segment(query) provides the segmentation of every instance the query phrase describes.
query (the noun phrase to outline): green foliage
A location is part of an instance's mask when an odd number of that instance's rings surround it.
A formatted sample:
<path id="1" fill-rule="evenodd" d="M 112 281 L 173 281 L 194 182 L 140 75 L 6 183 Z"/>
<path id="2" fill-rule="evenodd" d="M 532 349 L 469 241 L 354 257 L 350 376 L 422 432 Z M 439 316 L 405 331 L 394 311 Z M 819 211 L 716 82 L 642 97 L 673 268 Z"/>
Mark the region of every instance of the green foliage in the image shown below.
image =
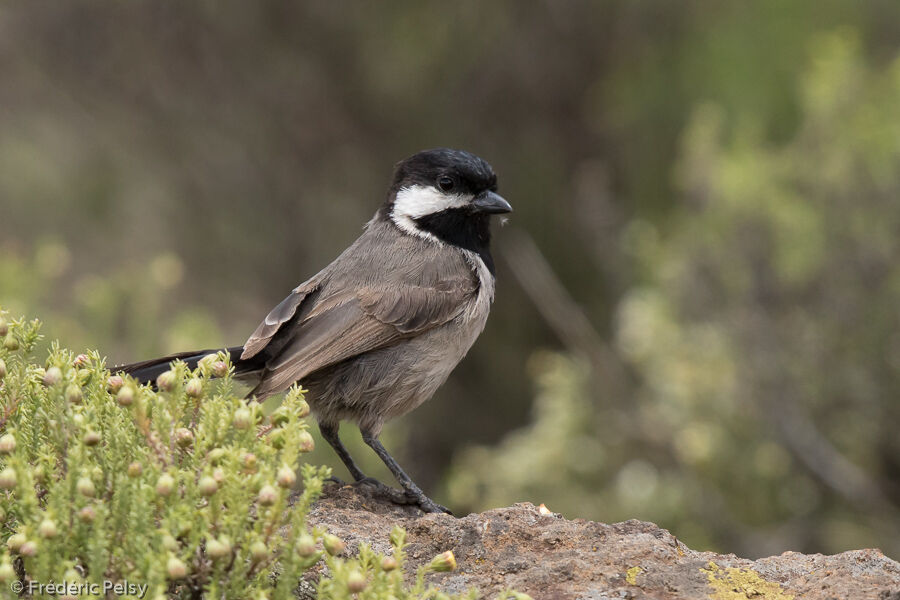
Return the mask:
<path id="1" fill-rule="evenodd" d="M 0 255 L 0 295 L 6 308 L 15 314 L 33 312 L 42 315 L 42 319 L 64 346 L 103 348 L 108 355 L 117 358 L 162 355 L 189 347 L 216 347 L 222 345 L 222 333 L 210 310 L 176 301 L 175 294 L 183 289 L 184 266 L 179 258 L 168 252 L 147 258 L 146 265 L 102 271 L 102 277 L 95 271 L 84 272 L 75 262 L 71 248 L 57 241 L 42 239 L 27 250 L 4 247 Z"/>
<path id="2" fill-rule="evenodd" d="M 313 445 L 304 419 L 310 411 L 300 388 L 289 390 L 280 406 L 267 415 L 256 401 L 248 403 L 234 393 L 226 353 L 206 356 L 193 372 L 179 361 L 157 379 L 158 392 L 127 377 L 111 376 L 98 353 L 76 356 L 54 344 L 43 366 L 29 359 L 40 339 L 38 321 L 10 320 L 6 312 L 0 312 L 0 483 L 4 549 L 0 558 L 0 594 L 12 598 L 9 584 L 15 581 L 86 583 L 125 582 L 148 586 L 147 598 L 175 597 L 292 598 L 302 574 L 324 559 L 330 575 L 318 581 L 319 598 L 415 598 L 446 597 L 424 584 L 425 572 L 455 569 L 453 554 L 445 553 L 421 568 L 412 588 L 403 583 L 405 533 L 398 529 L 392 534 L 393 557 L 383 557 L 364 545 L 357 558 L 341 557 L 344 542 L 320 529 L 308 530 L 306 516 L 330 470 L 297 462 Z M 299 466 L 303 492 L 291 494 Z"/>
<path id="3" fill-rule="evenodd" d="M 646 280 L 626 293 L 617 310 L 616 346 L 638 380 L 626 403 L 607 396 L 582 363 L 565 355 L 535 356 L 537 393 L 533 424 L 508 436 L 497 449 L 473 448 L 459 455 L 449 486 L 452 501 L 475 509 L 529 498 L 566 514 L 608 520 L 638 517 L 660 522 L 691 546 L 778 553 L 794 541 L 796 550 L 840 551 L 871 544 L 898 553 L 900 445 L 896 434 L 900 389 L 900 235 L 900 57 L 877 70 L 864 65 L 857 36 L 845 29 L 813 39 L 810 66 L 798 82 L 802 122 L 794 137 L 776 145 L 763 140 L 763 116 L 749 112 L 733 118 L 712 103 L 699 107 L 685 133 L 677 176 L 684 204 L 665 228 L 635 220 L 621 239 Z"/>

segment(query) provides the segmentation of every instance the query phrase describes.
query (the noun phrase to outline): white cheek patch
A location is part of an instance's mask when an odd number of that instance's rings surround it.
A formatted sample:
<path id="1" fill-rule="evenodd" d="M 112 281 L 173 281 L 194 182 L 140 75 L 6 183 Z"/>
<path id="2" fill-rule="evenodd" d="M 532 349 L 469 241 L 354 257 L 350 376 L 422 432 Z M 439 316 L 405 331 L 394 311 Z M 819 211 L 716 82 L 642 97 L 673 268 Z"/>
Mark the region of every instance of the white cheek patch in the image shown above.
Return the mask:
<path id="1" fill-rule="evenodd" d="M 391 214 L 391 218 L 396 225 L 408 233 L 429 239 L 438 240 L 430 233 L 422 230 L 417 227 L 413 220 L 449 209 L 463 207 L 471 202 L 471 196 L 467 195 L 449 194 L 444 193 L 434 187 L 414 185 L 409 187 L 404 187 L 397 192 Z"/>
<path id="2" fill-rule="evenodd" d="M 470 202 L 471 197 L 466 195 L 446 194 L 431 186 L 416 186 L 406 187 L 399 190 L 394 203 L 393 214 L 414 219 L 453 208 L 459 208 Z"/>

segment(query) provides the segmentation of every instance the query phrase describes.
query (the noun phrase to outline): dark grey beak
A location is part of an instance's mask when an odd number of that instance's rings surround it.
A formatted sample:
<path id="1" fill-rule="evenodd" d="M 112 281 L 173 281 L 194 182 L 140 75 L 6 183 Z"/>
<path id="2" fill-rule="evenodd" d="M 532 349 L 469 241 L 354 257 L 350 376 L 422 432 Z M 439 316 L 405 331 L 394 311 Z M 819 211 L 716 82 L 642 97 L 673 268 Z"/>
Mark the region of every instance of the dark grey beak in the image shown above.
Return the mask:
<path id="1" fill-rule="evenodd" d="M 486 191 L 476 195 L 473 201 L 473 205 L 477 211 L 490 214 L 499 214 L 512 212 L 512 207 L 504 198 L 492 191 Z"/>

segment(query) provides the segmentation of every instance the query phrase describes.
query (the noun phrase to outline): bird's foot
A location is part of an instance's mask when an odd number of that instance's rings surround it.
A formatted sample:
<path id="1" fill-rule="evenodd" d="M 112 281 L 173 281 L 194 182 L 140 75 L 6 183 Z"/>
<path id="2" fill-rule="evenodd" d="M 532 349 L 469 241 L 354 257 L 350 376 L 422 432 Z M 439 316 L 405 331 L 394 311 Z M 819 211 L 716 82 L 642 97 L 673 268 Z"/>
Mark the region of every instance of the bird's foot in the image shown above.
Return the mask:
<path id="1" fill-rule="evenodd" d="M 447 508 L 434 502 L 419 490 L 399 490 L 383 483 L 372 477 L 366 477 L 353 483 L 353 487 L 363 485 L 369 487 L 374 491 L 375 495 L 382 497 L 396 504 L 403 505 L 418 505 L 425 513 L 434 512 L 440 512 L 452 514 Z"/>
<path id="2" fill-rule="evenodd" d="M 407 494 L 405 491 L 396 489 L 383 483 L 372 477 L 365 477 L 350 484 L 355 487 L 364 486 L 372 490 L 374 495 L 385 499 L 396 504 L 405 505 L 416 503 L 416 499 Z"/>
<path id="3" fill-rule="evenodd" d="M 452 516 L 453 514 L 448 508 L 436 503 L 422 493 L 420 491 L 415 501 L 423 512 L 430 513 L 444 513 Z"/>

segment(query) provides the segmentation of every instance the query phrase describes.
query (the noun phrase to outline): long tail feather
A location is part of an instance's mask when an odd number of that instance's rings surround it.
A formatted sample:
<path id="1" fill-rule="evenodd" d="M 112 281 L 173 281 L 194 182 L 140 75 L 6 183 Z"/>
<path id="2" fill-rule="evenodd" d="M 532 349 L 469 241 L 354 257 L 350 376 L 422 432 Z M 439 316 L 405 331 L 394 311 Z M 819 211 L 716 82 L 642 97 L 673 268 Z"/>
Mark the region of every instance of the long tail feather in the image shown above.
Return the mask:
<path id="1" fill-rule="evenodd" d="M 110 371 L 114 373 L 122 373 L 130 375 L 143 383 L 153 382 L 160 374 L 169 369 L 170 363 L 177 360 L 184 361 L 190 369 L 196 368 L 198 362 L 205 356 L 220 351 L 216 349 L 206 349 L 208 350 L 182 352 L 162 357 L 130 364 L 111 367 Z M 238 375 L 256 370 L 248 361 L 241 361 L 240 356 L 243 349 L 242 345 L 226 349 Z"/>

